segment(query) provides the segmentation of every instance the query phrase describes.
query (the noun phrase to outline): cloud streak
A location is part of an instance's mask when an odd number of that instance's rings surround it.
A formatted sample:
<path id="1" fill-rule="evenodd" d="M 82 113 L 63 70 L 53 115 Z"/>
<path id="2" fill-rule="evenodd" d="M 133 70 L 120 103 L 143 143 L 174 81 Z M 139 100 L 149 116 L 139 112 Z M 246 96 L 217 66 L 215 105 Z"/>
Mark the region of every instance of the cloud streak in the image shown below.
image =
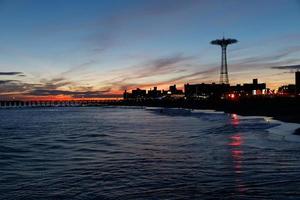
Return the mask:
<path id="1" fill-rule="evenodd" d="M 300 70 L 300 64 L 298 65 L 293 65 L 279 66 L 272 66 L 271 69 L 286 70 Z"/>
<path id="2" fill-rule="evenodd" d="M 62 78 L 55 78 L 48 80 L 41 80 L 41 83 L 37 84 L 33 84 L 27 83 L 17 80 L 0 80 L 0 97 L 2 98 L 5 96 L 9 97 L 10 96 L 21 96 L 25 97 L 32 96 L 38 97 L 57 96 L 67 96 L 75 98 L 109 98 L 119 96 L 111 92 L 111 88 L 104 88 L 100 90 L 96 90 L 92 87 L 84 87 L 82 86 L 78 87 L 74 86 L 75 83 L 66 80 Z M 59 89 L 71 85 L 75 89 Z"/>
<path id="3" fill-rule="evenodd" d="M 23 72 L 0 72 L 0 76 L 16 76 L 14 75 L 24 76 Z"/>
<path id="4" fill-rule="evenodd" d="M 157 17 L 171 16 L 176 13 L 187 9 L 193 7 L 201 5 L 203 8 L 203 3 L 198 0 L 166 0 L 162 1 L 150 1 L 141 3 L 137 2 L 135 7 L 125 9 L 118 13 L 104 18 L 99 18 L 94 21 L 87 24 L 83 24 L 79 26 L 80 28 L 84 27 L 92 30 L 92 33 L 83 40 L 91 47 L 93 52 L 98 53 L 102 53 L 111 48 L 121 44 L 119 33 L 123 31 L 125 26 L 129 26 L 133 22 L 144 20 Z M 131 35 L 133 34 L 140 37 L 141 32 L 145 37 L 145 32 L 141 29 L 136 29 L 133 31 L 131 31 Z M 137 37 L 134 38 L 137 39 Z"/>
<path id="5" fill-rule="evenodd" d="M 176 53 L 178 54 L 175 54 L 147 61 L 137 66 L 135 66 L 125 69 L 123 73 L 112 80 L 112 82 L 117 82 L 122 83 L 126 82 L 135 81 L 138 79 L 143 79 L 151 77 L 156 76 L 167 74 L 172 74 L 172 73 L 180 71 L 178 65 L 183 64 L 183 62 L 193 59 L 193 57 L 189 56 L 185 56 L 181 53 Z"/>
<path id="6" fill-rule="evenodd" d="M 289 48 L 282 49 L 275 53 L 271 55 L 258 56 L 254 56 L 246 58 L 245 58 L 238 60 L 240 63 L 245 65 L 247 64 L 258 63 L 263 64 L 261 63 L 272 62 L 277 61 L 290 55 L 294 53 L 300 52 L 300 46 L 293 46 L 291 47 L 287 47 Z"/>
<path id="7" fill-rule="evenodd" d="M 185 75 L 177 76 L 173 78 L 168 79 L 164 81 L 160 81 L 155 84 L 151 83 L 137 84 L 125 84 L 120 88 L 124 90 L 127 89 L 133 89 L 139 87 L 143 88 L 157 86 L 163 86 L 167 85 L 178 84 L 191 83 L 196 81 L 200 81 L 200 77 L 202 80 L 201 82 L 204 82 L 204 79 L 208 78 L 211 73 L 215 73 L 217 69 L 216 68 L 212 68 L 214 69 L 205 70 L 192 73 Z"/>
<path id="8" fill-rule="evenodd" d="M 41 89 L 37 89 L 29 92 L 25 93 L 25 95 L 34 96 L 56 96 L 58 95 L 71 96 L 74 98 L 105 98 L 114 97 L 117 95 L 113 94 L 109 94 L 110 90 L 98 91 L 76 91 L 58 90 L 53 90 Z"/>
<path id="9" fill-rule="evenodd" d="M 0 85 L 3 84 L 5 84 L 10 83 L 16 81 L 14 80 L 0 80 Z"/>

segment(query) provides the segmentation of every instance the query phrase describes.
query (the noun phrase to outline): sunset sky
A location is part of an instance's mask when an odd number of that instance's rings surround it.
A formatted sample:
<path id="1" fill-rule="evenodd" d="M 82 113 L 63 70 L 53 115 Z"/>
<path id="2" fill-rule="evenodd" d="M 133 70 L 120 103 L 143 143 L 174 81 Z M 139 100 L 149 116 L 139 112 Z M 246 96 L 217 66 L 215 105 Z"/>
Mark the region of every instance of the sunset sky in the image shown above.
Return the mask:
<path id="1" fill-rule="evenodd" d="M 258 78 L 260 82 L 266 82 L 268 87 L 274 89 L 280 85 L 294 83 L 294 71 L 300 70 L 300 0 L 255 0 L 247 1 L 231 0 L 227 1 L 209 0 L 93 0 L 0 0 L 0 98 L 45 97 L 50 96 L 67 97 L 115 97 L 120 96 L 124 89 L 129 90 L 138 87 L 148 89 L 156 85 L 161 89 L 165 89 L 171 84 L 177 84 L 180 88 L 186 83 L 204 83 L 218 82 L 221 57 L 221 49 L 216 46 L 210 45 L 210 41 L 224 36 L 236 39 L 240 42 L 228 47 L 228 58 L 229 78 L 231 84 L 251 82 L 253 78 Z"/>

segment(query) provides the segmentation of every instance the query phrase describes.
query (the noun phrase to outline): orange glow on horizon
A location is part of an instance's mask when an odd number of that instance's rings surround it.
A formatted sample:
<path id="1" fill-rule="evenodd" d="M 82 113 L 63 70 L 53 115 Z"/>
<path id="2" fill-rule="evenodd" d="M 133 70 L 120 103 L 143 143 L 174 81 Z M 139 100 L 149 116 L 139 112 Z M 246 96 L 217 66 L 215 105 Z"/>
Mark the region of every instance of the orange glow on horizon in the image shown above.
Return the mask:
<path id="1" fill-rule="evenodd" d="M 122 96 L 125 89 L 129 92 L 132 90 L 139 88 L 141 89 L 148 90 L 152 89 L 156 86 L 158 90 L 169 90 L 170 85 L 176 85 L 177 89 L 182 90 L 184 89 L 184 84 L 186 84 L 190 82 L 185 80 L 184 80 L 181 80 L 177 81 L 166 81 L 155 83 L 148 83 L 132 85 L 127 87 L 123 90 L 119 89 L 121 88 L 116 88 L 105 95 L 110 96 L 108 97 L 99 97 L 85 98 L 87 97 L 77 98 L 73 97 L 70 95 L 58 95 L 40 96 L 36 96 L 21 94 L 23 93 L 17 94 L 18 93 L 12 94 L 3 94 L 3 97 L 8 100 L 37 100 L 54 101 L 77 100 L 95 100 L 122 99 Z M 290 83 L 287 81 L 281 81 L 283 82 L 278 83 L 280 82 L 265 83 L 267 84 L 267 88 L 273 89 L 277 90 L 279 86 L 291 84 L 295 84 L 294 83 Z M 236 100 L 240 97 L 236 94 L 228 94 L 228 98 L 232 100 Z M 236 80 L 235 82 L 231 83 L 231 85 L 236 85 Z M 248 82 L 250 81 L 240 81 L 241 83 Z M 202 80 L 197 81 L 200 83 L 201 81 Z"/>
<path id="2" fill-rule="evenodd" d="M 88 100 L 96 101 L 113 100 L 119 100 L 123 98 L 121 97 L 98 97 L 88 98 L 84 97 L 80 98 L 76 98 L 71 96 L 63 95 L 50 95 L 48 96 L 14 96 L 9 98 L 9 100 L 24 101 L 78 101 L 83 100 L 81 101 Z"/>

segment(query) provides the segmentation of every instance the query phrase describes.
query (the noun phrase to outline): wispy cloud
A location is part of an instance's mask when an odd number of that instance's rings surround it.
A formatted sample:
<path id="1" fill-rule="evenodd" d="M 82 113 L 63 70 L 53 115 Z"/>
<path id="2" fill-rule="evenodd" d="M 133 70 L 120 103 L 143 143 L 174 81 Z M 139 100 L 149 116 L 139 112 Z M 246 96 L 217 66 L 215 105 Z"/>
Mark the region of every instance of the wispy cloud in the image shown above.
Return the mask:
<path id="1" fill-rule="evenodd" d="M 0 76 L 13 76 L 17 75 L 22 76 L 26 76 L 22 73 L 24 72 L 0 72 Z"/>
<path id="2" fill-rule="evenodd" d="M 180 11 L 182 11 L 192 7 L 199 6 L 203 7 L 203 3 L 198 0 L 163 0 L 165 1 L 160 1 L 136 2 L 135 6 L 124 9 L 117 13 L 104 17 L 99 18 L 89 22 L 88 24 L 82 24 L 77 27 L 81 29 L 83 28 L 91 30 L 91 32 L 83 41 L 87 43 L 91 48 L 93 52 L 97 53 L 102 53 L 109 49 L 114 47 L 125 41 L 119 40 L 120 34 L 122 32 L 125 30 L 131 30 L 127 27 L 133 22 L 150 19 L 150 18 L 170 16 Z M 134 35 L 136 40 L 141 33 L 145 38 L 145 32 L 141 29 L 136 29 L 130 32 L 130 35 Z"/>
<path id="3" fill-rule="evenodd" d="M 245 58 L 244 58 L 237 60 L 239 62 L 243 64 L 260 63 L 260 64 L 268 62 L 274 62 L 286 57 L 292 54 L 300 52 L 300 46 L 292 46 L 290 47 L 286 47 L 288 48 L 281 49 L 274 53 L 267 55 L 263 55 L 253 56 Z"/>
<path id="4" fill-rule="evenodd" d="M 149 60 L 136 66 L 133 66 L 124 70 L 122 70 L 121 75 L 111 81 L 121 82 L 132 81 L 142 78 L 146 78 L 165 74 L 170 74 L 175 72 L 179 70 L 179 66 L 177 65 L 181 64 L 186 61 L 193 59 L 193 57 L 189 56 L 185 56 L 181 53 L 177 53 L 175 54 L 150 60 Z"/>
<path id="5" fill-rule="evenodd" d="M 10 82 L 15 82 L 15 80 L 0 80 L 0 85 L 3 84 L 12 83 Z"/>
<path id="6" fill-rule="evenodd" d="M 260 38 L 259 40 L 253 41 L 241 41 L 238 46 L 236 46 L 231 49 L 232 53 L 234 51 L 242 51 L 256 48 L 261 47 L 272 46 L 274 49 L 274 44 L 282 43 L 293 44 L 291 45 L 295 44 L 295 41 L 299 41 L 300 37 L 300 32 L 296 33 L 284 34 L 283 35 L 275 36 L 267 38 Z"/>
<path id="7" fill-rule="evenodd" d="M 0 82 L 0 94 L 3 95 L 18 94 L 22 95 L 24 92 L 29 91 L 33 88 L 39 86 L 39 84 L 35 84 L 25 83 L 21 81 L 17 80 L 3 80 L 1 81 Z"/>
<path id="8" fill-rule="evenodd" d="M 42 79 L 41 82 L 41 88 L 46 89 L 50 89 L 48 90 L 52 89 L 54 90 L 64 86 L 66 86 L 71 84 L 74 83 L 63 78 L 54 78 L 49 80 L 45 79 Z"/>
<path id="9" fill-rule="evenodd" d="M 277 66 L 295 65 L 295 63 L 299 63 L 300 59 L 299 59 L 293 55 L 295 55 L 300 53 L 300 46 L 291 46 L 286 48 L 278 49 L 277 51 L 263 55 L 263 53 L 260 53 L 260 54 L 247 57 L 230 60 L 229 61 L 229 71 L 232 72 L 253 71 L 257 70 L 258 69 L 263 70 L 272 69 L 272 67 Z"/>
<path id="10" fill-rule="evenodd" d="M 96 90 L 92 87 L 87 87 L 81 86 L 77 87 L 75 83 L 66 80 L 62 78 L 56 78 L 48 80 L 41 80 L 41 82 L 37 84 L 32 84 L 20 81 L 21 80 L 0 80 L 0 97 L 9 96 L 33 96 L 41 97 L 46 96 L 55 96 L 60 95 L 69 96 L 75 98 L 82 98 L 80 97 L 89 98 L 104 97 L 106 98 L 118 96 L 110 91 L 112 89 L 107 87 L 100 90 Z M 65 87 L 70 85 L 69 89 L 59 89 Z"/>
<path id="11" fill-rule="evenodd" d="M 72 67 L 69 69 L 65 71 L 60 74 L 61 77 L 67 76 L 71 74 L 75 74 L 77 73 L 81 74 L 88 68 L 92 65 L 96 63 L 96 61 L 94 60 L 91 60 L 87 61 L 73 67 Z"/>
<path id="12" fill-rule="evenodd" d="M 24 94 L 24 95 L 35 96 L 56 96 L 58 95 L 71 96 L 74 98 L 105 98 L 114 97 L 117 95 L 109 93 L 110 91 L 111 90 L 97 91 L 75 91 L 59 90 L 55 90 L 39 89 L 35 89 Z"/>
<path id="13" fill-rule="evenodd" d="M 300 70 L 300 65 L 299 64 L 297 65 L 293 65 L 279 66 L 274 66 L 270 67 L 273 69 L 284 70 Z"/>
<path id="14" fill-rule="evenodd" d="M 167 85 L 180 84 L 182 85 L 186 83 L 195 83 L 195 82 L 199 83 L 199 81 L 201 82 L 205 82 L 205 79 L 209 78 L 212 73 L 217 73 L 215 72 L 219 69 L 215 67 L 215 68 L 210 69 L 196 72 L 190 73 L 186 75 L 181 75 L 170 78 L 169 79 L 156 82 L 155 84 L 150 82 L 149 83 L 137 84 L 124 84 L 120 89 L 124 90 L 127 89 L 133 89 L 138 87 L 145 88 L 149 87 L 158 86 L 164 87 Z"/>

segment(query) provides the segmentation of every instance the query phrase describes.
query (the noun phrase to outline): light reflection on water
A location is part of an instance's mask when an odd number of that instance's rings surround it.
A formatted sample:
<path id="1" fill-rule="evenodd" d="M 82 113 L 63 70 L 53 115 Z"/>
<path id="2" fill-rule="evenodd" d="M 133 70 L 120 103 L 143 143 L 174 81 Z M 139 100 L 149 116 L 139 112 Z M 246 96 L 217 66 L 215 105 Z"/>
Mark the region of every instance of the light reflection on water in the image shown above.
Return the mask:
<path id="1" fill-rule="evenodd" d="M 236 114 L 229 115 L 220 113 L 195 113 L 166 111 L 162 113 L 154 110 L 134 109 L 112 107 L 114 108 L 53 108 L 0 110 L 0 199 L 289 199 L 297 199 L 300 195 L 298 188 L 300 188 L 300 143 L 269 139 L 267 129 L 271 124 L 260 118 L 252 119 L 239 118 Z"/>
<path id="2" fill-rule="evenodd" d="M 231 153 L 233 160 L 234 164 L 233 162 L 234 171 L 236 175 L 235 181 L 237 192 L 241 195 L 245 194 L 244 193 L 247 189 L 243 181 L 240 177 L 240 174 L 243 173 L 243 155 L 244 153 L 243 148 L 242 146 L 244 142 L 243 137 L 240 133 L 235 133 L 234 135 L 230 136 L 230 141 L 228 144 L 231 148 Z M 231 123 L 234 127 L 238 127 L 240 121 L 238 115 L 234 114 L 231 114 Z"/>

